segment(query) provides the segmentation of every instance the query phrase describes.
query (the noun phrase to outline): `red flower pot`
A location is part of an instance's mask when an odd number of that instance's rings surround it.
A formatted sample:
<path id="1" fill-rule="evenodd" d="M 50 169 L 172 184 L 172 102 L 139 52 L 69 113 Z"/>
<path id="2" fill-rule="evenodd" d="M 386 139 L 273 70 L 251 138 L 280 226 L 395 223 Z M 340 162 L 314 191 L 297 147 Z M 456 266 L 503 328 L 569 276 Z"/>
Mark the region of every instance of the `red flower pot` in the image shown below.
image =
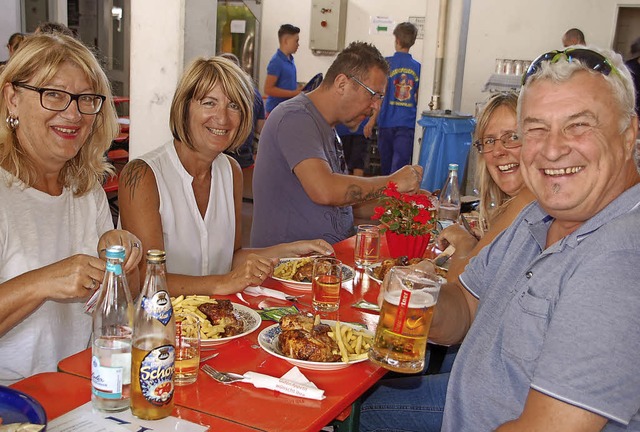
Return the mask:
<path id="1" fill-rule="evenodd" d="M 405 235 L 386 230 L 385 234 L 389 252 L 392 258 L 397 258 L 401 256 L 406 256 L 410 259 L 418 257 L 422 258 L 429 243 L 430 239 L 430 233 L 419 236 Z"/>

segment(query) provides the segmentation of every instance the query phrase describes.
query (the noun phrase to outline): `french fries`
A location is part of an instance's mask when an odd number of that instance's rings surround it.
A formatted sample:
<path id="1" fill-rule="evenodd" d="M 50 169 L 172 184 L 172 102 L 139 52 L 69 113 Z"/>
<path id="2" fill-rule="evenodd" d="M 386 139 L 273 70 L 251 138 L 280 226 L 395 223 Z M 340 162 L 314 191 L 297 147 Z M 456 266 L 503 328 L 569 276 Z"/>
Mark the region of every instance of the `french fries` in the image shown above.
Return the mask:
<path id="1" fill-rule="evenodd" d="M 200 337 L 202 340 L 211 339 L 219 339 L 225 330 L 224 322 L 217 325 L 212 324 L 208 319 L 205 314 L 198 310 L 198 306 L 204 303 L 217 303 L 216 300 L 204 295 L 193 295 L 187 296 L 181 295 L 171 299 L 173 309 L 175 314 L 183 313 L 198 317 L 201 325 L 200 330 Z M 196 318 L 187 316 L 187 321 Z"/>
<path id="2" fill-rule="evenodd" d="M 279 265 L 274 269 L 274 276 L 282 279 L 289 280 L 293 280 L 293 277 L 298 269 L 312 261 L 313 257 L 304 258 L 286 261 Z"/>
<path id="3" fill-rule="evenodd" d="M 336 324 L 328 334 L 333 340 L 335 340 L 339 348 L 342 361 L 346 363 L 367 358 L 369 349 L 373 342 L 373 337 L 367 332 L 355 329 L 336 320 Z"/>

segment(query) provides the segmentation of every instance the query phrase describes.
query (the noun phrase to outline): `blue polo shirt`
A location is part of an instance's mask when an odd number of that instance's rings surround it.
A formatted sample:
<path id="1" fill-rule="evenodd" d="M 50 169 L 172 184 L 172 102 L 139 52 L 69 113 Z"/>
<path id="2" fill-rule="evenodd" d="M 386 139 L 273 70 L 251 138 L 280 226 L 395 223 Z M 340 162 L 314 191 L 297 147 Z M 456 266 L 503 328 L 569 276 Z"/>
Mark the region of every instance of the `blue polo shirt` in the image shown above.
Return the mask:
<path id="1" fill-rule="evenodd" d="M 277 77 L 275 86 L 287 90 L 297 90 L 297 72 L 293 56 L 287 57 L 279 48 L 269 62 L 267 68 L 267 74 L 272 75 Z M 268 96 L 266 100 L 266 111 L 269 113 L 280 103 L 288 99 L 279 97 Z"/>
<path id="2" fill-rule="evenodd" d="M 609 419 L 603 431 L 640 431 L 640 298 L 640 184 L 625 192 L 571 234 L 545 249 L 547 232 L 553 220 L 535 201 L 523 210 L 514 223 L 472 260 L 459 280 L 479 301 L 476 317 L 462 345 L 453 368 L 448 386 L 442 431 L 492 431 L 499 425 L 521 415 L 530 388 L 552 397 Z"/>

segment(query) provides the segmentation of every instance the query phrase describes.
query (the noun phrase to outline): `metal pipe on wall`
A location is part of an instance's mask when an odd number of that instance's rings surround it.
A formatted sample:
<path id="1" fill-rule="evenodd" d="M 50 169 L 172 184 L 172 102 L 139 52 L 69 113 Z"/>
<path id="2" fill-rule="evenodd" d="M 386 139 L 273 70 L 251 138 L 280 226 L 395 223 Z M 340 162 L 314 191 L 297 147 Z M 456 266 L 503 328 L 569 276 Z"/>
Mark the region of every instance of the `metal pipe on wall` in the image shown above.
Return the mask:
<path id="1" fill-rule="evenodd" d="M 442 74 L 444 61 L 445 43 L 446 28 L 448 9 L 448 0 L 440 0 L 439 8 L 438 25 L 436 45 L 436 55 L 434 67 L 434 73 L 433 90 L 430 103 L 428 105 L 431 111 L 440 109 L 440 100 L 442 85 Z"/>

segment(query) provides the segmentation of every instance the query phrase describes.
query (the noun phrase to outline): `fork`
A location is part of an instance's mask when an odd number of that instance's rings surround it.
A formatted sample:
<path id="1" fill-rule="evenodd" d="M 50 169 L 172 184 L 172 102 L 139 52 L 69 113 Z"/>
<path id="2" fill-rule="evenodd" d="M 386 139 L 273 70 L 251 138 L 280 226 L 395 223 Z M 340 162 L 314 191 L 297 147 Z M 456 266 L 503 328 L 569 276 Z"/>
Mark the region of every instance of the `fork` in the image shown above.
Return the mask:
<path id="1" fill-rule="evenodd" d="M 201 367 L 200 369 L 216 381 L 222 383 L 227 384 L 231 383 L 245 380 L 245 376 L 233 373 L 226 373 L 220 372 L 216 370 L 207 364 L 206 364 Z"/>

